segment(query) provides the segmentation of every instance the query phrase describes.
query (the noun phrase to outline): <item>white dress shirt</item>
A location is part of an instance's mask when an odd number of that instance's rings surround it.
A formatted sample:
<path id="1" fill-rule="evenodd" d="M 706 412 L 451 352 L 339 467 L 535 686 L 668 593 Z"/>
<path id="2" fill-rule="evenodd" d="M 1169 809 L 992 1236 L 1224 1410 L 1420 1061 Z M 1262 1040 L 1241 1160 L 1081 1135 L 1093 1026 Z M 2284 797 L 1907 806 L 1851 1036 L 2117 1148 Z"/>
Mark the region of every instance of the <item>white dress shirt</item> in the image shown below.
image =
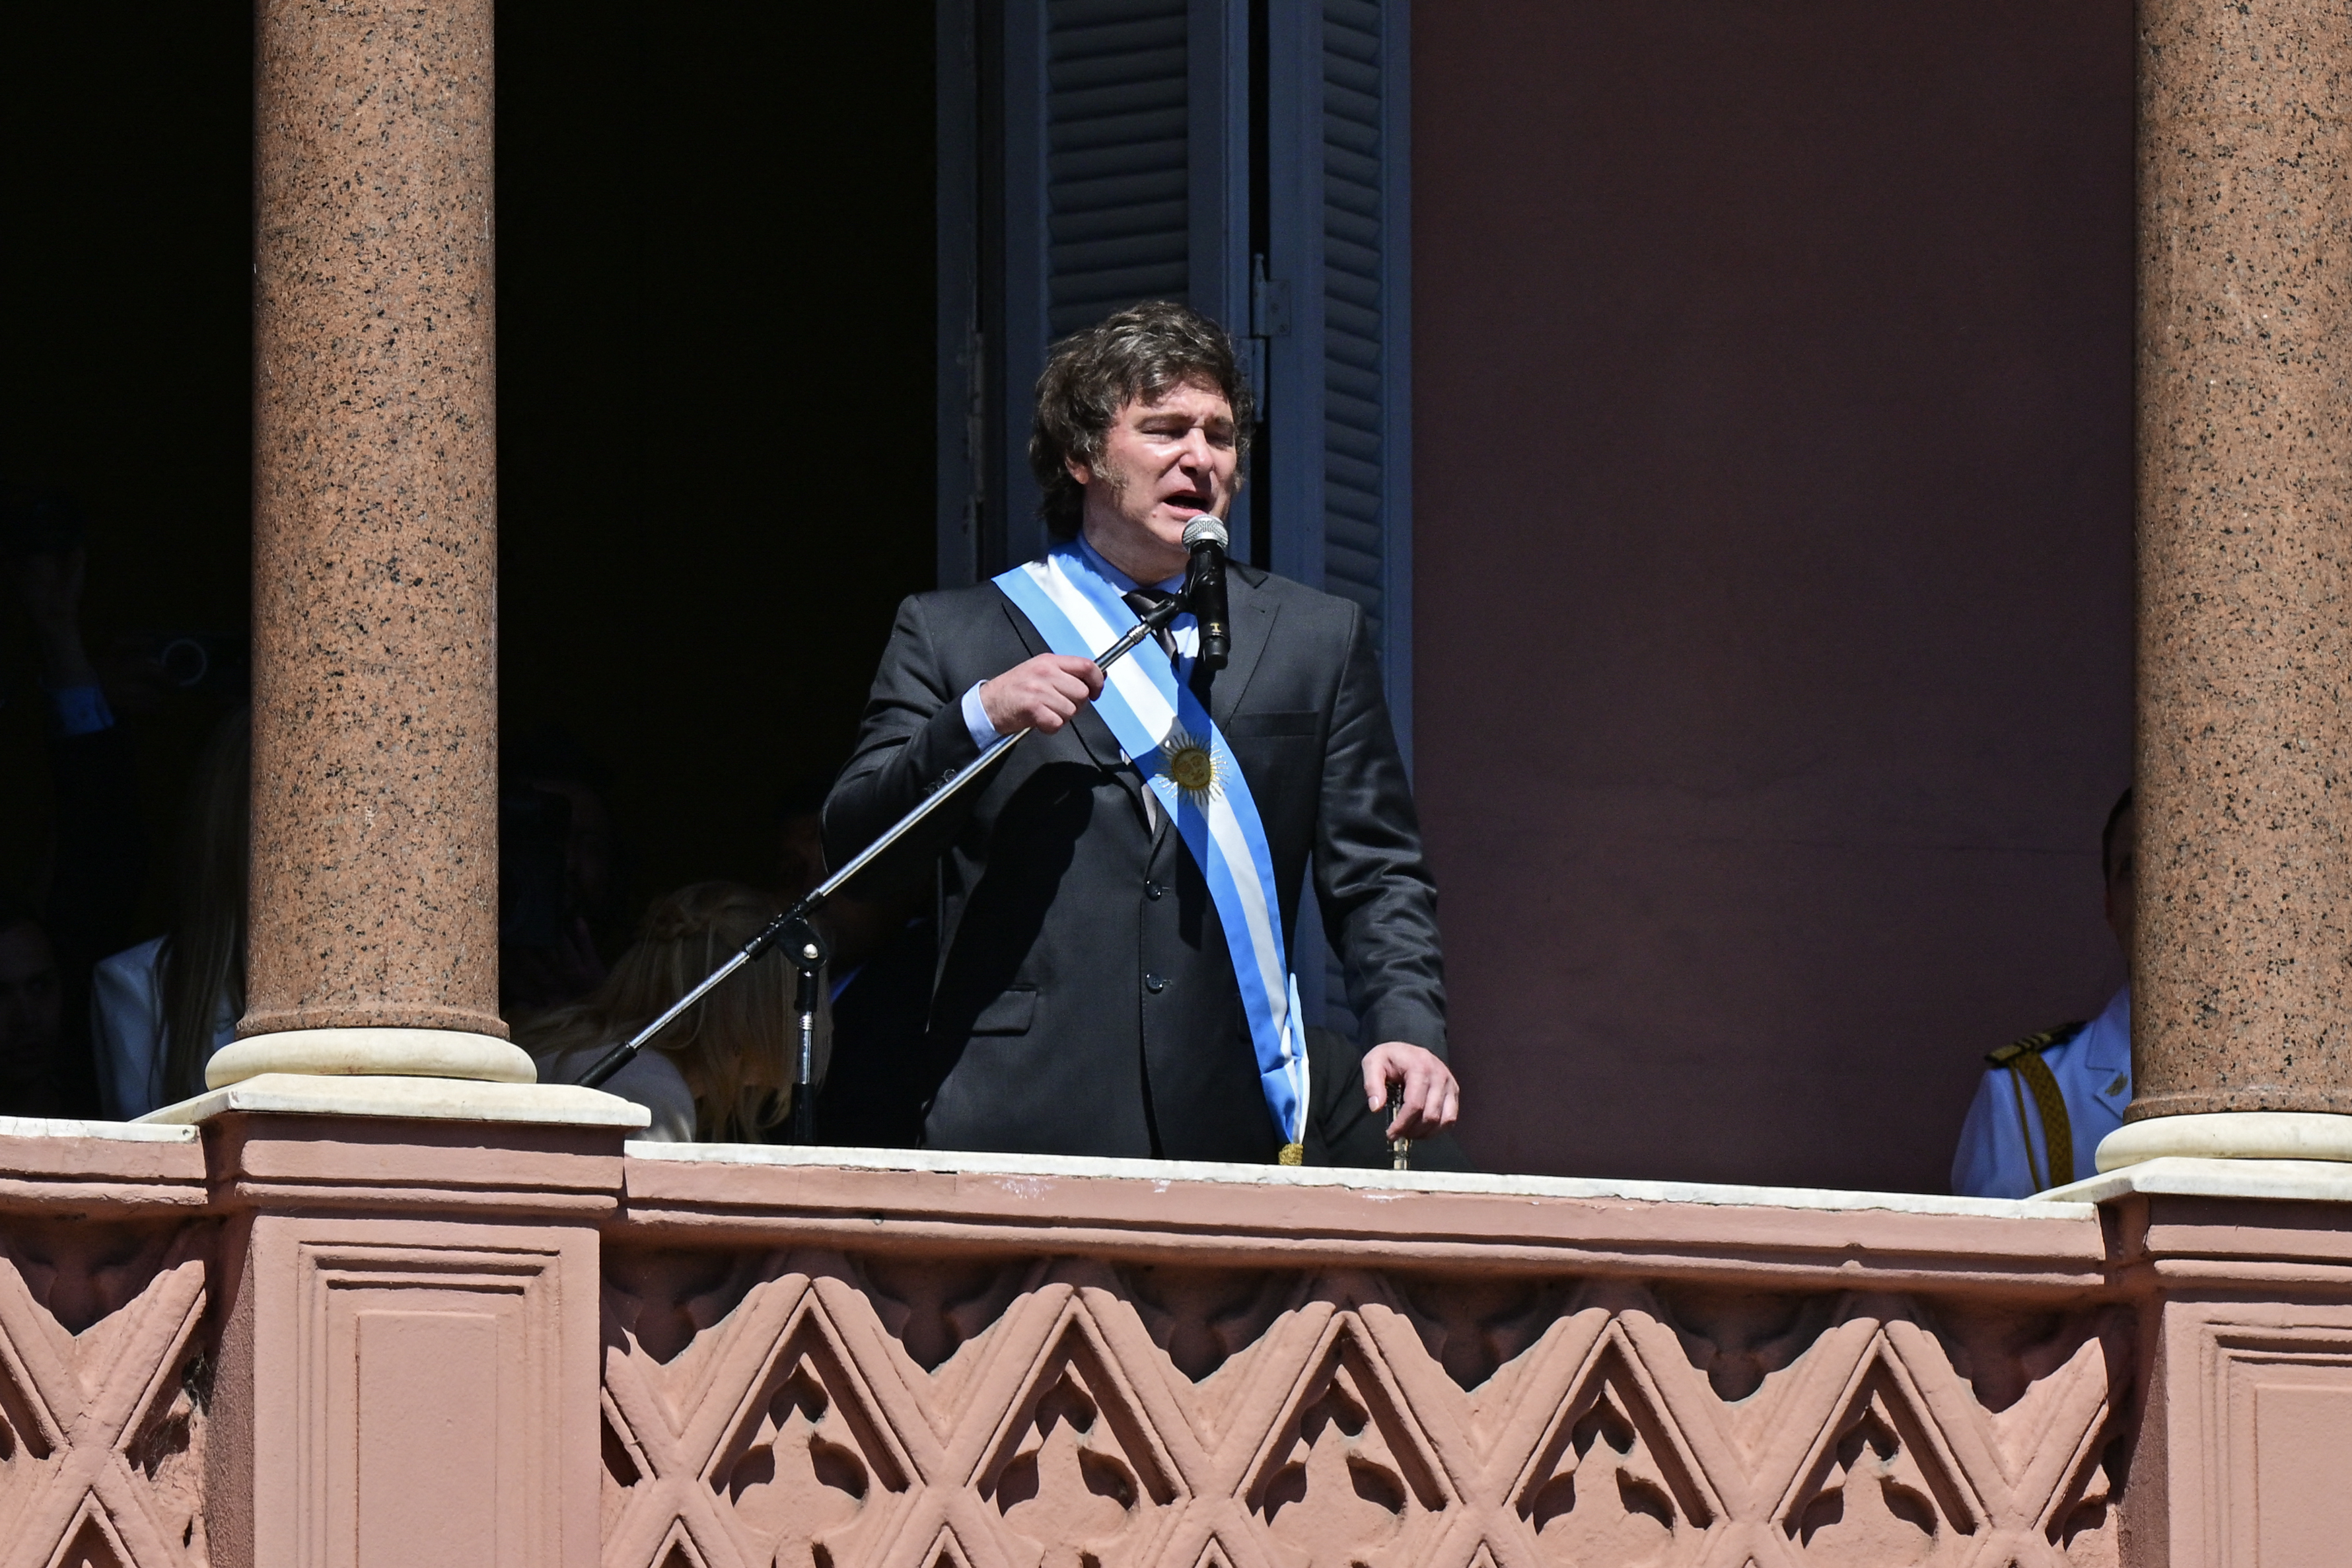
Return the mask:
<path id="1" fill-rule="evenodd" d="M 167 1103 L 162 1079 L 166 1029 L 162 993 L 161 956 L 165 939 L 159 937 L 101 960 L 93 970 L 91 1000 L 93 1048 L 104 1115 L 110 1120 L 132 1121 Z M 228 997 L 223 996 L 205 1060 L 234 1039 L 236 1014 Z"/>

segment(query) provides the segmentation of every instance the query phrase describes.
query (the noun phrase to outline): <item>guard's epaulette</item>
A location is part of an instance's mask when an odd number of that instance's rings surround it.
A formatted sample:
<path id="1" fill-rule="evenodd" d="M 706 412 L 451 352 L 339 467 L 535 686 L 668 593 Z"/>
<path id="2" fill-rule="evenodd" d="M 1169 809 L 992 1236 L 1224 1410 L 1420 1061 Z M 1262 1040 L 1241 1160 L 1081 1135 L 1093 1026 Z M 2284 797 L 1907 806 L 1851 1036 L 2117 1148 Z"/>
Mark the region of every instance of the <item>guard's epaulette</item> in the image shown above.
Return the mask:
<path id="1" fill-rule="evenodd" d="M 2030 1035 L 1987 1054 L 1986 1060 L 1995 1067 L 2007 1067 L 2021 1055 L 2031 1053 L 2035 1055 L 2065 1044 L 2080 1034 L 2087 1026 L 2086 1021 L 2074 1021 Z"/>

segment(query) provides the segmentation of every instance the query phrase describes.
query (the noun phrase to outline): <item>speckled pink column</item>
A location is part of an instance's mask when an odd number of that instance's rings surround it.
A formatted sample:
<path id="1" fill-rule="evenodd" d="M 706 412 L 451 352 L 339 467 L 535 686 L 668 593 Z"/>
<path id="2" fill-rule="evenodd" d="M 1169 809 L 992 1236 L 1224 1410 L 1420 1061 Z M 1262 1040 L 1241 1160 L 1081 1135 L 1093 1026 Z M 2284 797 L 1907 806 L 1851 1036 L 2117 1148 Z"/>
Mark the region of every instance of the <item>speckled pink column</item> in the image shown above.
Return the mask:
<path id="1" fill-rule="evenodd" d="M 491 0 L 426 0 L 407 4 L 262 0 L 258 9 L 256 137 L 255 775 L 249 1004 L 239 1035 L 277 1037 L 297 1047 L 232 1069 L 498 1075 L 440 1046 L 404 1058 L 379 1036 L 318 1037 L 288 1032 L 399 1029 L 504 1038 L 497 1007 L 492 39 Z"/>
<path id="2" fill-rule="evenodd" d="M 2352 15 L 2339 0 L 2144 0 L 2140 9 L 2139 244 L 2139 903 L 2135 1019 L 2136 1120 L 2213 1111 L 2352 1111 L 2352 619 L 2345 559 L 2352 536 Z"/>

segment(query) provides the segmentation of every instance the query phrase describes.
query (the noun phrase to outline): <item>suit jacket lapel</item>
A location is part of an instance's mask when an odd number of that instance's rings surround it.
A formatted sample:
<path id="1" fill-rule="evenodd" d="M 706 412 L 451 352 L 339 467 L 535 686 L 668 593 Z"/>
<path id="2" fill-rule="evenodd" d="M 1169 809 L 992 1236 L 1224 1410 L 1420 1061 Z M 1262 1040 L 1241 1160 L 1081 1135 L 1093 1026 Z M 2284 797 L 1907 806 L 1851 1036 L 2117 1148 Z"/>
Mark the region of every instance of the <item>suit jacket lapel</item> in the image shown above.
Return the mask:
<path id="1" fill-rule="evenodd" d="M 1211 681 L 1211 717 L 1221 728 L 1229 723 L 1242 703 L 1251 679 L 1268 644 L 1279 607 L 1262 591 L 1263 576 L 1251 569 L 1228 569 L 1228 604 L 1232 645 L 1226 668 L 1215 673 Z"/>

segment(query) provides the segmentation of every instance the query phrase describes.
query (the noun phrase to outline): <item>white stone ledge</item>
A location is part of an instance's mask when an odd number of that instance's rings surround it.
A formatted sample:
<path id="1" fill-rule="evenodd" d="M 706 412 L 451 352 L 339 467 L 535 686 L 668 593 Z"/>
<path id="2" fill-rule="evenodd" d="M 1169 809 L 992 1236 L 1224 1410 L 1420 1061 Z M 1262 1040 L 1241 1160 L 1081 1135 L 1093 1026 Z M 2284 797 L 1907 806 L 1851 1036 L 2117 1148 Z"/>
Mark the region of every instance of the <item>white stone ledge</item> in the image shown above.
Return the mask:
<path id="1" fill-rule="evenodd" d="M 742 1165 L 802 1166 L 977 1175 L 1024 1175 L 1150 1181 L 1164 1186 L 1185 1181 L 1266 1186 L 1342 1187 L 1372 1191 L 1421 1192 L 1832 1211 L 1881 1211 L 1907 1214 L 2081 1219 L 2096 1214 L 2093 1200 L 1987 1199 L 1927 1194 L 1480 1173 L 1351 1169 L 998 1153 L 632 1141 L 624 1145 L 626 1156 L 641 1160 Z"/>
<path id="2" fill-rule="evenodd" d="M 150 1113 L 132 1125 L 194 1124 L 231 1111 L 572 1125 L 638 1130 L 650 1124 L 646 1108 L 599 1090 L 569 1085 L 476 1081 L 442 1078 L 330 1076 L 274 1073 L 256 1076 Z"/>
<path id="3" fill-rule="evenodd" d="M 2133 1194 L 2352 1203 L 2352 1163 L 2301 1159 L 2205 1158 L 2166 1156 L 2140 1162 L 2053 1190 L 2036 1201 L 2069 1200 L 2099 1205 Z"/>
<path id="4" fill-rule="evenodd" d="M 201 1134 L 194 1125 L 164 1125 L 152 1123 L 0 1116 L 0 1137 L 79 1138 L 133 1142 L 184 1143 L 195 1142 Z"/>

